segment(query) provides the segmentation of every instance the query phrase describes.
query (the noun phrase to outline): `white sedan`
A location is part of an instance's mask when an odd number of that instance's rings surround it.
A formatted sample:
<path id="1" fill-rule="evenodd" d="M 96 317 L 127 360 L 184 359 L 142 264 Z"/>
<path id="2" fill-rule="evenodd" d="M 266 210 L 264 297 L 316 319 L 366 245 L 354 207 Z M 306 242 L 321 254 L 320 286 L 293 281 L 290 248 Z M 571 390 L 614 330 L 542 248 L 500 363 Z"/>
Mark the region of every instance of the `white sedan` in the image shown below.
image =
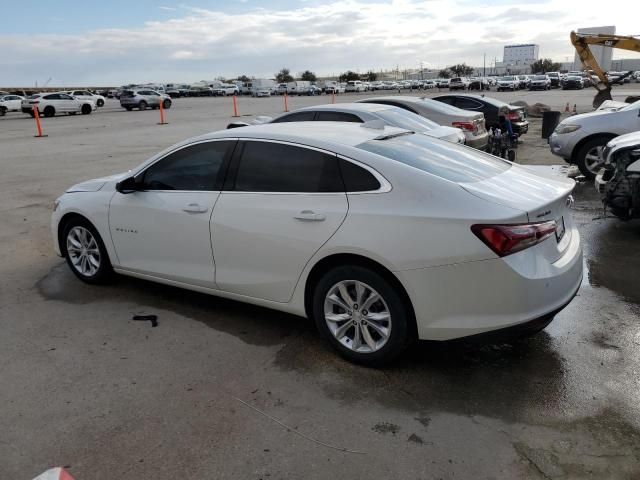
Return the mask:
<path id="1" fill-rule="evenodd" d="M 78 99 L 83 100 L 89 100 L 95 103 L 97 107 L 103 107 L 105 104 L 105 97 L 101 95 L 93 93 L 89 91 L 85 90 L 75 90 L 66 92 L 70 95 Z"/>
<path id="2" fill-rule="evenodd" d="M 4 116 L 8 112 L 19 112 L 21 109 L 21 103 L 24 97 L 16 95 L 9 94 L 7 95 L 0 95 L 0 116 Z"/>
<path id="3" fill-rule="evenodd" d="M 305 122 L 252 126 L 206 134 L 170 147 L 129 172 L 77 184 L 56 200 L 51 220 L 56 252 L 64 257 L 73 273 L 87 283 L 102 283 L 114 272 L 251 303 L 314 319 L 319 331 L 340 354 L 355 362 L 378 366 L 399 354 L 415 339 L 445 340 L 498 331 L 530 333 L 544 328 L 577 292 L 583 275 L 581 239 L 569 211 L 573 180 L 541 177 L 528 169 L 469 148 L 392 127 L 381 130 L 353 124 L 326 122 Z"/>

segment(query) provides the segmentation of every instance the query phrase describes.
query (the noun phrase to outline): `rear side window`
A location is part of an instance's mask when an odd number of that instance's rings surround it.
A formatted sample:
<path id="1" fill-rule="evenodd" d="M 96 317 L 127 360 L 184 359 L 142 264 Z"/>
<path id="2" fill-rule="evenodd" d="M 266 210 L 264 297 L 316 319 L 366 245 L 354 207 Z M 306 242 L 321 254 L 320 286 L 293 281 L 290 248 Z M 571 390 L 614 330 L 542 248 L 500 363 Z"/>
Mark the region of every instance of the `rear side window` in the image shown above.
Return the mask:
<path id="1" fill-rule="evenodd" d="M 469 98 L 463 97 L 459 97 L 461 98 L 457 98 L 455 103 L 456 107 L 467 110 L 473 109 L 474 110 L 478 110 L 482 109 L 483 105 L 479 102 L 475 100 Z"/>
<path id="2" fill-rule="evenodd" d="M 234 189 L 238 191 L 255 192 L 344 192 L 344 185 L 341 178 L 336 156 L 306 148 L 271 142 L 247 141 L 244 146 L 238 165 Z"/>
<path id="3" fill-rule="evenodd" d="M 331 121 L 342 122 L 363 123 L 361 119 L 357 116 L 353 114 L 341 112 L 323 111 L 319 111 L 316 118 L 317 121 Z"/>
<path id="4" fill-rule="evenodd" d="M 374 191 L 380 189 L 380 184 L 373 174 L 361 167 L 351 162 L 341 159 L 340 159 L 339 163 L 346 190 L 348 192 L 359 192 Z"/>
<path id="5" fill-rule="evenodd" d="M 457 147 L 444 141 L 436 141 L 423 135 L 413 134 L 400 136 L 384 140 L 371 140 L 357 146 L 359 148 L 405 164 L 428 173 L 453 182 L 462 183 L 478 182 L 497 175 L 509 169 L 512 164 L 497 157 L 474 150 Z"/>
<path id="6" fill-rule="evenodd" d="M 305 111 L 303 112 L 298 112 L 283 116 L 273 120 L 272 123 L 296 122 L 301 121 L 312 121 L 314 118 L 315 112 L 311 111 Z"/>
<path id="7" fill-rule="evenodd" d="M 132 91 L 126 90 L 121 93 L 121 97 L 132 97 L 134 96 L 134 92 Z"/>
<path id="8" fill-rule="evenodd" d="M 144 173 L 143 182 L 145 190 L 208 191 L 220 190 L 220 184 L 219 180 L 221 168 L 226 155 L 236 142 L 230 141 L 220 141 L 202 143 L 186 147 L 168 155 L 148 168 Z"/>
<path id="9" fill-rule="evenodd" d="M 436 97 L 438 98 L 434 98 L 434 100 L 451 105 L 453 105 L 455 100 L 455 98 L 453 97 Z"/>

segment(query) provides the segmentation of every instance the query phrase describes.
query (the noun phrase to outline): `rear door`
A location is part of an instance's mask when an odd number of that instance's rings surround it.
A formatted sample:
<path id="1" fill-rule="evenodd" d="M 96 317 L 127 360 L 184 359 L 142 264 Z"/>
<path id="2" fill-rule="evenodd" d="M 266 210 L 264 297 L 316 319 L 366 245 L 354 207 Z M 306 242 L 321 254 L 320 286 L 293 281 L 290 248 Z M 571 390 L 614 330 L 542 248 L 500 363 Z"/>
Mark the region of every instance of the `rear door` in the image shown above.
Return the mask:
<path id="1" fill-rule="evenodd" d="M 233 160 L 224 189 L 215 207 L 211 225 L 213 249 L 216 266 L 216 283 L 221 290 L 243 295 L 279 302 L 289 302 L 302 270 L 313 255 L 337 230 L 347 214 L 348 205 L 336 155 L 308 147 L 266 140 L 246 140 L 240 142 Z"/>

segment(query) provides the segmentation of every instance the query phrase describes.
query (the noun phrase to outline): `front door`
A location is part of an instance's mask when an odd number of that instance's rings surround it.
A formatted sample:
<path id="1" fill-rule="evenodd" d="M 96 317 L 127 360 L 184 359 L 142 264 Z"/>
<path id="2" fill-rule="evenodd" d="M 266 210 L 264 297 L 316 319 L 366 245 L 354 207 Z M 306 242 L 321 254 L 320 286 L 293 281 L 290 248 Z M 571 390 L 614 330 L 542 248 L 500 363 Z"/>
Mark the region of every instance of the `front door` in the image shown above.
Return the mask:
<path id="1" fill-rule="evenodd" d="M 139 190 L 129 194 L 116 193 L 111 200 L 109 215 L 110 230 L 120 265 L 124 269 L 191 284 L 215 288 L 215 273 L 210 234 L 210 218 L 219 195 L 225 164 L 236 142 L 232 140 L 203 142 L 187 146 L 170 153 L 147 168 L 137 176 L 140 182 Z"/>
<path id="2" fill-rule="evenodd" d="M 252 297 L 281 302 L 289 301 L 302 271 L 309 260 L 336 231 L 346 216 L 348 207 L 347 200 L 335 155 L 308 148 L 278 142 L 247 140 L 239 144 L 225 187 L 215 207 L 212 219 L 212 235 L 217 287 L 222 290 Z"/>

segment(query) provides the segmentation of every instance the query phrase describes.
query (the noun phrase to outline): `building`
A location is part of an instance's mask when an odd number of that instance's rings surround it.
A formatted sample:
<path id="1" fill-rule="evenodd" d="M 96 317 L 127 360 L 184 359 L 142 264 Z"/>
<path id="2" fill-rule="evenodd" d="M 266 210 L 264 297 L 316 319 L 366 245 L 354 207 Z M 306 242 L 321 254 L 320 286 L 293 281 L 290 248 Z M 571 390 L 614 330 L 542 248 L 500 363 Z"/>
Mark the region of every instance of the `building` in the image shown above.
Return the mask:
<path id="1" fill-rule="evenodd" d="M 608 47 L 595 46 L 591 45 L 590 48 L 597 62 L 604 71 L 608 71 L 612 69 L 612 61 L 613 49 Z M 616 26 L 604 26 L 602 27 L 579 28 L 576 33 L 612 34 L 616 34 Z M 573 70 L 582 70 L 583 68 L 581 61 L 576 53 L 574 60 Z"/>
<path id="2" fill-rule="evenodd" d="M 538 60 L 539 52 L 539 45 L 535 44 L 522 44 L 518 45 L 508 45 L 504 47 L 503 60 L 503 65 L 511 65 L 515 66 L 530 65 Z"/>

